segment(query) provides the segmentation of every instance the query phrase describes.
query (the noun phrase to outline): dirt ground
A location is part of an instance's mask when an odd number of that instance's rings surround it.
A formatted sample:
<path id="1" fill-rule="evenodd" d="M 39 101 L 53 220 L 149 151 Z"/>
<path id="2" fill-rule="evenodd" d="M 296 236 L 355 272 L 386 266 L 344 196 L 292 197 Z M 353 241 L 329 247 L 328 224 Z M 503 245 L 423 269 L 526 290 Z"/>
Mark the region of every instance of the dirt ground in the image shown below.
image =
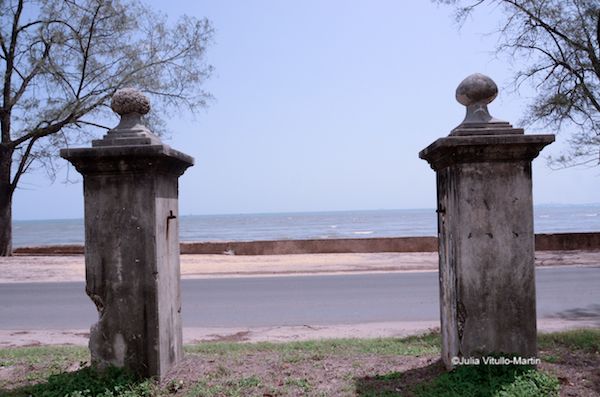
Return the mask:
<path id="1" fill-rule="evenodd" d="M 176 396 L 261 396 L 265 397 L 286 396 L 411 396 L 414 387 L 429 382 L 446 371 L 439 358 L 440 354 L 425 346 L 414 353 L 392 354 L 390 347 L 382 343 L 380 352 L 344 347 L 343 343 L 326 349 L 307 345 L 295 347 L 235 349 L 228 345 L 187 352 L 183 361 L 171 370 L 161 385 L 163 389 Z M 540 349 L 538 356 L 542 361 L 538 368 L 559 378 L 561 396 L 591 397 L 600 395 L 600 355 L 596 352 L 570 349 L 560 345 Z M 72 359 L 51 364 L 41 359 L 29 362 L 25 361 L 7 366 L 0 366 L 0 393 L 21 385 L 27 374 L 43 372 L 49 365 L 56 371 L 74 372 L 82 367 Z M 44 381 L 43 377 L 36 381 Z"/>
<path id="2" fill-rule="evenodd" d="M 572 352 L 564 348 L 558 348 L 550 350 L 540 351 L 540 357 L 552 357 L 556 362 L 552 363 L 544 362 L 538 367 L 554 375 L 558 378 L 561 385 L 560 396 L 577 397 L 595 397 L 600 396 L 600 355 L 596 353 Z"/>
<path id="3" fill-rule="evenodd" d="M 320 355 L 288 358 L 269 352 L 261 352 L 241 357 L 200 355 L 188 354 L 182 363 L 172 372 L 164 383 L 179 383 L 182 387 L 181 392 L 196 390 L 201 392 L 215 390 L 218 384 L 231 384 L 241 379 L 251 380 L 258 379 L 262 382 L 246 382 L 242 395 L 287 396 L 411 396 L 411 389 L 417 385 L 427 383 L 446 371 L 438 354 L 419 356 L 396 356 L 369 354 L 346 356 L 324 356 Z M 540 357 L 548 356 L 557 357 L 557 363 L 543 362 L 537 368 L 557 377 L 560 383 L 560 395 L 564 397 L 600 397 L 600 358 L 598 354 L 554 350 L 540 351 Z M 205 382 L 195 390 L 193 385 L 197 385 L 199 373 L 204 374 Z"/>
<path id="4" fill-rule="evenodd" d="M 367 396 L 367 392 L 377 392 L 381 395 L 386 392 L 403 393 L 411 386 L 430 379 L 443 372 L 444 368 L 439 359 L 439 355 L 430 355 L 421 357 L 366 354 L 348 356 L 342 355 L 303 355 L 287 356 L 271 352 L 259 352 L 251 355 L 237 356 L 221 356 L 188 354 L 182 363 L 172 372 L 164 383 L 183 381 L 182 392 L 201 391 L 215 389 L 214 385 L 241 382 L 244 389 L 241 395 L 248 396 Z M 406 373 L 401 382 L 385 381 L 379 378 L 384 374 Z M 197 384 L 199 372 L 204 374 L 205 382 L 194 389 Z"/>

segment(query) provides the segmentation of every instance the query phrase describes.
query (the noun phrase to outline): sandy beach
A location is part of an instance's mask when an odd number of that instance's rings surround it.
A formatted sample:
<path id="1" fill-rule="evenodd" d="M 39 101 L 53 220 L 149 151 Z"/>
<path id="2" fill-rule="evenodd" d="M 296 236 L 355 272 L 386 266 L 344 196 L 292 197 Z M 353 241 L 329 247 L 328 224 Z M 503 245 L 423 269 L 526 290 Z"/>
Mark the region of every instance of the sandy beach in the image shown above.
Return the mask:
<path id="1" fill-rule="evenodd" d="M 341 338 L 370 338 L 403 337 L 439 330 L 440 325 L 439 321 L 408 321 L 404 322 L 388 322 L 353 324 L 311 325 L 244 328 L 219 328 L 207 327 L 201 328 L 183 327 L 183 343 L 189 344 L 212 341 L 217 342 L 288 342 L 306 340 Z M 89 338 L 89 329 L 54 329 L 36 330 L 0 330 L 0 348 L 47 345 L 69 345 L 84 346 L 88 344 Z M 597 328 L 597 322 L 592 320 L 541 319 L 537 321 L 538 332 L 552 332 L 585 328 Z"/>
<path id="2" fill-rule="evenodd" d="M 382 272 L 417 271 L 437 271 L 438 257 L 436 252 L 422 253 L 384 253 L 318 254 L 240 256 L 230 255 L 181 255 L 181 275 L 183 279 L 190 278 L 271 276 L 292 275 Z M 0 283 L 29 282 L 50 282 L 83 281 L 85 278 L 84 255 L 62 256 L 23 256 L 17 255 L 10 257 L 0 257 Z M 600 250 L 594 251 L 536 251 L 536 266 L 600 266 Z"/>

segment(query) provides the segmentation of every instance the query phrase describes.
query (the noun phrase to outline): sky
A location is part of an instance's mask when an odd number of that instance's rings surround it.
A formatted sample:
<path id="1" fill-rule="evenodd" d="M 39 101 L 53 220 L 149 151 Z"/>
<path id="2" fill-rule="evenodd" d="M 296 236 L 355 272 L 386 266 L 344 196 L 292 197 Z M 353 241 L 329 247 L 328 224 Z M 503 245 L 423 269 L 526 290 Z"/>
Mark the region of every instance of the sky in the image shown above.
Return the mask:
<path id="1" fill-rule="evenodd" d="M 516 128 L 534 88 L 525 86 L 518 93 L 510 83 L 512 74 L 524 65 L 493 53 L 498 37 L 493 33 L 501 20 L 501 10 L 493 8 L 482 9 L 460 28 L 454 21 L 452 8 L 425 1 L 400 2 L 395 0 L 351 1 L 344 0 L 262 1 L 205 0 L 168 2 L 155 0 L 146 2 L 174 19 L 183 14 L 211 19 L 217 33 L 207 53 L 207 61 L 215 67 L 215 74 L 204 86 L 216 99 L 195 116 L 183 114 L 167 122 L 172 134 L 164 142 L 194 157 L 196 163 L 180 179 L 180 213 L 184 215 L 312 211 L 435 208 L 435 174 L 417 153 L 439 137 L 444 137 L 463 120 L 465 108 L 454 100 L 456 86 L 467 76 L 478 71 L 492 77 L 501 89 L 498 98 L 488 107 L 494 117 L 511 122 Z M 76 171 L 62 160 L 64 167 L 54 184 L 41 172 L 25 175 L 14 199 L 13 218 L 17 220 L 83 218 L 82 182 L 65 184 L 63 175 L 78 176 Z M 565 150 L 566 131 L 533 162 L 533 194 L 535 204 L 575 204 L 600 202 L 600 167 L 551 170 L 544 157 Z M 525 133 L 552 132 L 530 130 Z"/>

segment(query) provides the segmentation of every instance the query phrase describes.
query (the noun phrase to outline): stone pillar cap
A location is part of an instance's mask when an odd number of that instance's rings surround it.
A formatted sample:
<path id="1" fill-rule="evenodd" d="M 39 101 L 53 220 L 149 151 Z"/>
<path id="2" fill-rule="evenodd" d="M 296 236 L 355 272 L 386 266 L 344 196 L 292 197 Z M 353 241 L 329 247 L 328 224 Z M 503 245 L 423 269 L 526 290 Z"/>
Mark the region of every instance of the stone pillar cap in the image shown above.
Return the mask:
<path id="1" fill-rule="evenodd" d="M 510 123 L 494 118 L 489 112 L 487 105 L 493 101 L 498 95 L 498 88 L 494 81 L 489 77 L 480 73 L 474 73 L 464 79 L 459 85 L 456 90 L 456 100 L 467 108 L 465 118 L 460 125 L 453 129 L 450 135 L 454 136 L 523 134 L 523 129 L 513 128 Z"/>
<path id="2" fill-rule="evenodd" d="M 111 109 L 116 113 L 120 115 L 121 119 L 118 125 L 107 133 L 102 139 L 92 141 L 92 147 L 107 146 L 126 146 L 149 145 L 162 145 L 161 140 L 146 127 L 142 122 L 141 117 L 149 112 L 151 107 L 149 99 L 139 90 L 132 88 L 124 88 L 116 91 L 112 98 L 111 105 Z"/>
<path id="3" fill-rule="evenodd" d="M 124 89 L 117 90 L 113 96 L 111 102 L 111 109 L 118 114 L 122 116 L 131 113 L 137 113 L 141 115 L 147 114 L 151 108 L 149 99 L 141 92 L 133 88 L 122 88 Z"/>

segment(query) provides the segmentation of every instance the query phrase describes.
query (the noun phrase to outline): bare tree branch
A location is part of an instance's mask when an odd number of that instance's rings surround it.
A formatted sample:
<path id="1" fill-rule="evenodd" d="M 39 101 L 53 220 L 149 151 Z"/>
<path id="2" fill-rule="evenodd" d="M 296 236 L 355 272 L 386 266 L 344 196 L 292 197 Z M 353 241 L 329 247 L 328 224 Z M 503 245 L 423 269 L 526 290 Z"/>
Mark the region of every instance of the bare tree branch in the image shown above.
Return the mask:
<path id="1" fill-rule="evenodd" d="M 0 197 L 11 197 L 26 172 L 37 167 L 44 168 L 51 177 L 56 167 L 58 148 L 88 142 L 98 132 L 107 129 L 104 122 L 112 113 L 108 106 L 111 96 L 120 88 L 135 86 L 154 98 L 153 109 L 160 110 L 152 115 L 159 126 L 165 123 L 162 118 L 171 111 L 189 110 L 194 113 L 207 104 L 210 95 L 200 88 L 211 73 L 213 68 L 205 63 L 205 54 L 214 32 L 209 20 L 183 17 L 170 25 L 165 15 L 156 13 L 136 0 L 3 0 L 0 15 L 0 54 L 3 70 L 2 102 L 0 106 L 1 139 L 0 144 Z M 10 247 L 3 236 L 11 235 L 0 228 L 0 254 L 6 254 Z M 4 200 L 2 209 L 6 214 L 6 205 L 10 206 L 10 200 Z"/>
<path id="2" fill-rule="evenodd" d="M 17 8 L 12 21 L 12 30 L 9 47 L 6 53 L 6 67 L 4 79 L 3 94 L 3 104 L 0 115 L 1 143 L 9 143 L 11 139 L 10 132 L 10 119 L 9 108 L 11 101 L 11 92 L 12 78 L 14 59 L 14 55 L 17 44 L 18 30 L 19 21 L 23 7 L 23 0 L 19 0 Z"/>
<path id="3" fill-rule="evenodd" d="M 12 181 L 10 187 L 13 192 L 16 188 L 21 177 L 28 167 L 28 163 L 29 157 L 34 146 L 38 138 L 31 138 L 28 143 L 26 149 L 19 162 L 19 164 Z"/>
<path id="4" fill-rule="evenodd" d="M 101 9 L 101 3 L 98 4 L 94 12 L 87 39 L 87 44 L 86 42 L 85 48 L 82 48 L 82 57 L 81 78 L 80 78 L 78 87 L 75 97 L 79 98 L 85 81 L 86 75 L 86 71 L 89 59 L 89 54 L 95 32 L 95 24 L 99 13 Z"/>
<path id="5" fill-rule="evenodd" d="M 491 0 L 474 2 L 465 0 L 432 0 L 439 3 L 450 4 L 456 7 L 456 15 L 463 18 L 485 3 L 498 6 L 504 17 L 499 32 L 499 42 L 496 52 L 512 59 L 526 62 L 514 76 L 515 85 L 519 90 L 526 81 L 538 91 L 526 110 L 523 121 L 528 125 L 535 124 L 569 133 L 569 151 L 552 160 L 565 165 L 600 164 L 600 3 L 596 0 Z"/>
<path id="6" fill-rule="evenodd" d="M 97 123 L 92 122 L 83 120 L 79 120 L 73 123 L 79 127 L 81 125 L 86 125 L 95 127 L 100 129 L 109 130 L 111 129 L 111 127 Z M 68 146 L 67 144 L 64 145 Z"/>
<path id="7" fill-rule="evenodd" d="M 21 85 L 14 95 L 12 99 L 8 105 L 9 109 L 17 103 L 27 89 L 29 84 L 36 76 L 39 72 L 46 61 L 50 53 L 51 43 L 45 43 L 45 48 L 42 56 L 35 64 L 30 72 L 27 76 L 22 76 L 22 81 Z"/>

